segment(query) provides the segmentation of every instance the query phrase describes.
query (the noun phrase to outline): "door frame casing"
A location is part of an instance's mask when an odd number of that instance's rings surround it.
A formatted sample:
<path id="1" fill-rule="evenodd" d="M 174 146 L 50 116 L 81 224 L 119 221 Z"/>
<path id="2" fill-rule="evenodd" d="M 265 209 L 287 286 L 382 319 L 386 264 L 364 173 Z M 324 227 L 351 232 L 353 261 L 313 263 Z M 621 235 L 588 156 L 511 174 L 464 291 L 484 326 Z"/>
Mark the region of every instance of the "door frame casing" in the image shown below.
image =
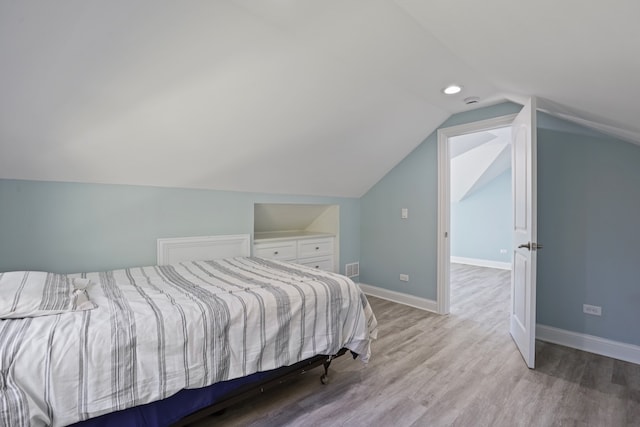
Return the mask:
<path id="1" fill-rule="evenodd" d="M 510 126 L 517 114 L 511 114 L 494 118 L 438 129 L 437 134 L 438 169 L 438 209 L 437 232 L 437 313 L 442 314 L 448 314 L 450 310 L 450 217 L 450 180 L 450 164 L 448 139 L 452 137 Z"/>

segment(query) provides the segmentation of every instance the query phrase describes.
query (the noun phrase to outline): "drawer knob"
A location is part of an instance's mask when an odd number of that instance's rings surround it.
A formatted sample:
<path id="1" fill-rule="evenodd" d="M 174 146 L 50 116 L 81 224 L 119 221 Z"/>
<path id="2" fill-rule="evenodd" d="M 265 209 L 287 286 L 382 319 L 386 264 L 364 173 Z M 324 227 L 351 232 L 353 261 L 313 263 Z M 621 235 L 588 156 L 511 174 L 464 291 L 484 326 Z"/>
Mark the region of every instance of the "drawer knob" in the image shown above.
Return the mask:
<path id="1" fill-rule="evenodd" d="M 279 252 L 278 251 L 274 251 L 274 255 L 278 255 Z"/>
<path id="2" fill-rule="evenodd" d="M 319 247 L 315 247 L 316 251 L 317 250 L 321 249 Z"/>
<path id="3" fill-rule="evenodd" d="M 314 267 L 317 269 L 319 269 L 319 266 L 317 265 Z"/>

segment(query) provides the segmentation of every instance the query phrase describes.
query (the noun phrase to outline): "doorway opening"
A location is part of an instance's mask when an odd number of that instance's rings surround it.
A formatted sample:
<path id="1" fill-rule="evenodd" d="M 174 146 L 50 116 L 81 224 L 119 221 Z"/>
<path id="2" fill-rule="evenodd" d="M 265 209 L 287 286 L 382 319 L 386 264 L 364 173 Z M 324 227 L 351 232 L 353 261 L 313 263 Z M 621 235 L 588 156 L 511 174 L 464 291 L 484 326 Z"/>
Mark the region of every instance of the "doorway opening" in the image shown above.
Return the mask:
<path id="1" fill-rule="evenodd" d="M 511 126 L 493 128 L 448 137 L 450 200 L 450 312 L 464 318 L 484 322 L 495 322 L 499 319 L 503 319 L 504 329 L 508 329 L 510 285 L 512 225 Z"/>
<path id="2" fill-rule="evenodd" d="M 481 317 L 486 314 L 487 306 L 507 305 L 503 308 L 508 316 L 511 258 L 512 186 L 511 167 L 511 125 L 516 115 L 511 115 L 438 130 L 439 180 L 439 230 L 446 230 L 446 237 L 439 242 L 438 275 L 438 311 L 442 314 L 450 314 L 453 300 L 455 314 L 464 313 L 465 317 Z"/>

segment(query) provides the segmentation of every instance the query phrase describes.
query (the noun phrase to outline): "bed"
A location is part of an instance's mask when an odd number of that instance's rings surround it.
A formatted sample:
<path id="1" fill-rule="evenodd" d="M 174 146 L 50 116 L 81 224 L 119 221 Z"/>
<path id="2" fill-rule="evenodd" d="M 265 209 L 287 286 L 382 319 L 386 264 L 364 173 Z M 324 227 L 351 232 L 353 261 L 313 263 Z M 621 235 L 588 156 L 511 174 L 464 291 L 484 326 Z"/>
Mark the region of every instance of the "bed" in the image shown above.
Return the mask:
<path id="1" fill-rule="evenodd" d="M 249 256 L 249 235 L 178 239 L 158 239 L 158 265 L 101 272 L 63 275 L 39 272 L 0 272 L 0 425 L 23 426 L 84 424 L 89 425 L 168 425 L 176 423 L 192 412 L 215 409 L 221 400 L 230 401 L 260 384 L 260 388 L 280 382 L 283 374 L 312 368 L 347 350 L 366 362 L 370 356 L 370 344 L 377 334 L 376 320 L 364 295 L 352 281 L 344 276 L 299 265 Z"/>

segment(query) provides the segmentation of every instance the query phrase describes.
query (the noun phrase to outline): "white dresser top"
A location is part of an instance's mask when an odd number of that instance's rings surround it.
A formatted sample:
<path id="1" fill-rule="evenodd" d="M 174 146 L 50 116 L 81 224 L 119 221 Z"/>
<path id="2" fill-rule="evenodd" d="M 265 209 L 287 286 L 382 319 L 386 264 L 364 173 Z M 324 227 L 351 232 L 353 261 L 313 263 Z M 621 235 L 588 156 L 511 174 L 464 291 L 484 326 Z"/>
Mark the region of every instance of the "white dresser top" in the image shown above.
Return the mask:
<path id="1" fill-rule="evenodd" d="M 315 238 L 332 237 L 336 237 L 330 233 L 317 232 L 305 231 L 281 231 L 279 232 L 258 232 L 254 233 L 254 242 L 276 241 L 281 240 L 300 239 Z"/>

